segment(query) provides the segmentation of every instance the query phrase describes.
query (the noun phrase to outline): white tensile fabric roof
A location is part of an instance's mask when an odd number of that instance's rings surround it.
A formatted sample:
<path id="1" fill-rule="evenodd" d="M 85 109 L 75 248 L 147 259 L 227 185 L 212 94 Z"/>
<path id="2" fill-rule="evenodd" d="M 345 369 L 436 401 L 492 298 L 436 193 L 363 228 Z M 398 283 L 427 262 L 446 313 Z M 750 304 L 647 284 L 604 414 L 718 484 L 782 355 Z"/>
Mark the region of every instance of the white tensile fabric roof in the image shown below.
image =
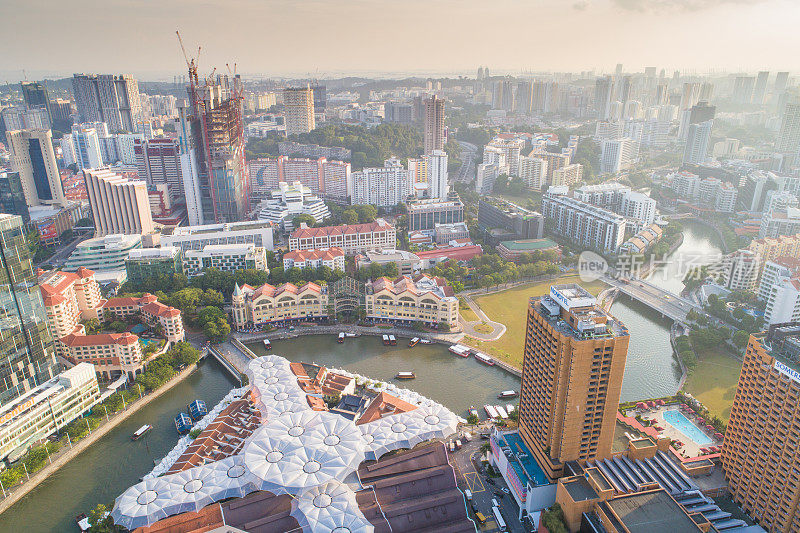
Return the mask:
<path id="1" fill-rule="evenodd" d="M 359 510 L 353 489 L 340 482 L 352 474 L 365 459 L 377 459 L 387 452 L 400 448 L 410 448 L 431 438 L 445 438 L 456 431 L 457 417 L 443 406 L 421 397 L 415 410 L 385 416 L 378 420 L 357 426 L 355 422 L 333 413 L 312 410 L 286 359 L 274 354 L 251 360 L 247 373 L 252 385 L 253 398 L 264 423 L 246 440 L 242 451 L 237 455 L 172 474 L 145 480 L 131 487 L 117 498 L 112 514 L 114 522 L 131 530 L 151 524 L 168 516 L 200 509 L 212 503 L 233 497 L 241 497 L 258 490 L 295 495 L 291 515 L 297 519 L 304 531 L 339 533 L 371 533 L 374 529 Z"/>

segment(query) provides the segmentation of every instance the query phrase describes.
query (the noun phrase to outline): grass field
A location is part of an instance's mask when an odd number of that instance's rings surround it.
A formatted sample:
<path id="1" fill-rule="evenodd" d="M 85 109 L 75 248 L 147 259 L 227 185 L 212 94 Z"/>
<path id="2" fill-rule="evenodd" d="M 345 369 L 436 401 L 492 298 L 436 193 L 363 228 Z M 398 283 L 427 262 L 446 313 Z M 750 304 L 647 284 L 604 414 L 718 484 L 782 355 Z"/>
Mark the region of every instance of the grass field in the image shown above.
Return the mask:
<path id="1" fill-rule="evenodd" d="M 459 298 L 459 311 L 461 316 L 465 321 L 470 322 L 478 321 L 479 317 L 472 311 L 462 298 Z"/>
<path id="2" fill-rule="evenodd" d="M 686 381 L 684 389 L 702 402 L 711 413 L 718 416 L 727 422 L 729 418 L 732 403 L 742 364 L 742 362 L 720 350 L 709 350 L 699 354 L 697 365 Z"/>
<path id="3" fill-rule="evenodd" d="M 489 334 L 493 332 L 493 328 L 484 322 L 479 323 L 481 324 L 477 324 L 472 328 L 479 333 Z"/>
<path id="4" fill-rule="evenodd" d="M 497 341 L 480 341 L 475 339 L 467 338 L 463 341 L 519 367 L 521 367 L 529 297 L 538 296 L 548 293 L 551 285 L 562 283 L 575 283 L 580 282 L 575 274 L 561 277 L 556 280 L 533 284 L 526 284 L 507 290 L 483 296 L 474 295 L 473 299 L 481 308 L 491 320 L 502 323 L 507 327 L 507 331 Z M 604 283 L 597 281 L 586 284 L 579 283 L 593 294 L 597 294 L 607 287 Z"/>

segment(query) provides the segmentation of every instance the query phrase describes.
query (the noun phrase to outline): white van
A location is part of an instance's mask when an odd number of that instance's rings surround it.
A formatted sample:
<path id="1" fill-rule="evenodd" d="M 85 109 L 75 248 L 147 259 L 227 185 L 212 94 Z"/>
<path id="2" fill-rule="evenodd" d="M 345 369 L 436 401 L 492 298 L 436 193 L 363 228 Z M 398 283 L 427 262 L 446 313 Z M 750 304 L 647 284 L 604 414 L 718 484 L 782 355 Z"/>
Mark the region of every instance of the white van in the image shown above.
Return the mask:
<path id="1" fill-rule="evenodd" d="M 464 493 L 465 496 L 468 501 L 471 501 L 473 496 L 471 491 L 469 490 L 465 490 Z"/>

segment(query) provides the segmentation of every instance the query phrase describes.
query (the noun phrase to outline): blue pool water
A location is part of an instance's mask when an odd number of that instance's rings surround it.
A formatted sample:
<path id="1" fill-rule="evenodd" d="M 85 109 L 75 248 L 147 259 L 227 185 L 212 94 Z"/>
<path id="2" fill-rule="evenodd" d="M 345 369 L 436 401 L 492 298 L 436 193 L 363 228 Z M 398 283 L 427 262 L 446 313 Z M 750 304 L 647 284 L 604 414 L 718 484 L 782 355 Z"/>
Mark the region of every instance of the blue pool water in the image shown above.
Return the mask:
<path id="1" fill-rule="evenodd" d="M 138 335 L 139 334 L 145 331 L 147 328 L 145 325 L 141 324 L 137 324 L 131 328 L 131 332 Z"/>
<path id="2" fill-rule="evenodd" d="M 536 486 L 550 483 L 545 473 L 533 457 L 531 452 L 517 433 L 503 435 L 505 442 L 514 452 L 521 452 L 521 464 L 515 461 L 510 461 L 511 466 L 516 472 L 520 480 L 524 483 L 529 479 L 531 480 L 531 485 Z"/>
<path id="3" fill-rule="evenodd" d="M 151 339 L 146 339 L 140 338 L 139 341 L 145 346 L 149 345 L 147 344 L 157 342 Z"/>
<path id="4" fill-rule="evenodd" d="M 676 410 L 670 410 L 663 413 L 664 420 L 698 445 L 705 445 L 712 444 L 713 440 L 709 437 L 699 428 L 695 425 L 682 413 Z"/>

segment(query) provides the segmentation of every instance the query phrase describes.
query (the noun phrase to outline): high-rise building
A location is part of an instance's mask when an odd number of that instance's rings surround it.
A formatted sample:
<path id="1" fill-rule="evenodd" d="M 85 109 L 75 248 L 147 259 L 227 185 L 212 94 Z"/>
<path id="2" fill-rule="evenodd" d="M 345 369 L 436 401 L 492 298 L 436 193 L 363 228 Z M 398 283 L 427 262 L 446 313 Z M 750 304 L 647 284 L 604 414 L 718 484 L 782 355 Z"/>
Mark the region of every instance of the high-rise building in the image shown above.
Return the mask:
<path id="1" fill-rule="evenodd" d="M 598 306 L 595 298 L 576 283 L 552 286 L 548 296 L 531 299 L 528 309 L 519 415 L 520 434 L 551 481 L 562 476 L 565 461 L 586 462 L 610 457 L 630 334 L 625 326 Z"/>
<path id="2" fill-rule="evenodd" d="M 405 103 L 388 102 L 384 104 L 384 121 L 405 124 L 411 124 L 413 121 L 413 105 Z"/>
<path id="3" fill-rule="evenodd" d="M 684 150 L 683 163 L 696 164 L 702 164 L 708 159 L 708 151 L 713 121 L 710 120 L 696 124 L 691 124 L 688 126 L 686 143 Z"/>
<path id="4" fill-rule="evenodd" d="M 752 97 L 752 103 L 759 105 L 763 104 L 765 99 L 769 75 L 769 71 L 760 71 L 757 76 Z"/>
<path id="5" fill-rule="evenodd" d="M 327 96 L 327 90 L 325 85 L 315 85 L 311 87 L 313 93 L 314 113 L 322 113 L 324 114 L 326 106 Z"/>
<path id="6" fill-rule="evenodd" d="M 4 318 L 0 326 L 0 406 L 5 404 L 48 380 L 58 373 L 54 344 L 48 329 L 43 303 L 35 272 L 33 268 L 22 219 L 18 216 L 0 213 L 0 283 L 4 297 L 0 301 Z"/>
<path id="7" fill-rule="evenodd" d="M 777 72 L 773 89 L 773 96 L 780 97 L 786 89 L 788 83 L 788 79 L 789 73 L 785 71 L 781 72 Z"/>
<path id="8" fill-rule="evenodd" d="M 604 140 L 601 144 L 600 171 L 604 173 L 617 173 L 623 170 L 630 168 L 636 160 L 638 156 L 639 147 L 637 142 L 629 138 L 623 137 L 621 138 Z"/>
<path id="9" fill-rule="evenodd" d="M 800 94 L 797 90 L 787 91 L 782 111 L 781 123 L 780 130 L 775 145 L 776 152 L 795 155 L 800 148 Z"/>
<path id="10" fill-rule="evenodd" d="M 242 220 L 249 209 L 249 172 L 245 159 L 242 116 L 243 112 L 243 99 L 241 95 L 241 79 L 236 75 L 231 82 L 226 75 L 209 84 L 198 85 L 195 77 L 188 88 L 191 112 L 182 106 L 179 110 L 182 173 L 190 223 L 231 222 Z"/>
<path id="11" fill-rule="evenodd" d="M 19 130 L 6 132 L 8 148 L 11 153 L 11 169 L 19 173 L 27 204 L 31 207 L 46 204 L 64 205 L 66 200 L 52 144 L 51 130 L 37 129 L 33 130 Z"/>
<path id="12" fill-rule="evenodd" d="M 448 156 L 444 150 L 435 150 L 426 156 L 427 160 L 428 182 L 428 197 L 430 198 L 443 200 L 447 198 L 449 193 L 448 174 Z"/>
<path id="13" fill-rule="evenodd" d="M 744 104 L 748 104 L 752 102 L 754 89 L 756 78 L 751 76 L 737 76 L 734 81 L 734 85 L 732 98 L 735 103 Z"/>
<path id="14" fill-rule="evenodd" d="M 147 140 L 136 137 L 133 141 L 133 150 L 139 178 L 146 181 L 149 187 L 158 184 L 166 184 L 173 202 L 183 203 L 183 179 L 181 171 L 180 150 L 180 144 L 177 139 L 165 138 L 159 138 Z"/>
<path id="15" fill-rule="evenodd" d="M 424 100 L 425 113 L 424 132 L 424 154 L 429 154 L 435 150 L 443 150 L 445 142 L 444 115 L 444 110 L 445 104 L 443 100 L 434 95 L 429 98 Z"/>
<path id="16" fill-rule="evenodd" d="M 304 87 L 291 87 L 285 88 L 283 92 L 284 100 L 284 115 L 286 131 L 287 136 L 298 134 L 307 133 L 315 129 L 315 106 L 314 91 L 310 86 Z"/>
<path id="17" fill-rule="evenodd" d="M 106 122 L 112 132 L 126 131 L 131 132 L 136 131 L 135 125 L 142 119 L 141 101 L 137 80 L 127 75 L 110 75 L 74 74 L 72 81 L 73 92 L 79 116 L 82 122 Z"/>
<path id="18" fill-rule="evenodd" d="M 82 125 L 73 125 L 70 136 L 70 139 L 73 145 L 76 165 L 79 170 L 103 167 L 104 161 L 99 140 L 98 133 L 94 128 L 86 127 Z"/>
<path id="19" fill-rule="evenodd" d="M 84 169 L 83 174 L 88 198 L 91 209 L 97 237 L 114 234 L 138 235 L 151 233 L 154 229 L 146 182 L 129 180 L 108 169 Z"/>
<path id="20" fill-rule="evenodd" d="M 30 221 L 30 215 L 20 177 L 19 172 L 10 172 L 4 169 L 0 168 L 0 213 L 19 215 L 26 224 Z"/>
<path id="21" fill-rule="evenodd" d="M 561 194 L 547 193 L 542 200 L 542 211 L 545 218 L 554 233 L 568 238 L 575 244 L 580 245 L 603 252 L 616 253 L 624 241 L 626 225 L 625 218 L 610 211 Z"/>
<path id="22" fill-rule="evenodd" d="M 398 159 L 393 158 L 385 161 L 384 167 L 372 168 L 366 168 L 352 173 L 353 191 L 352 204 L 371 204 L 381 207 L 389 207 L 406 202 L 411 193 L 411 182 L 409 174 Z"/>
<path id="23" fill-rule="evenodd" d="M 800 490 L 795 473 L 800 466 L 800 450 L 797 445 L 800 416 L 798 401 L 800 394 L 800 372 L 798 368 L 798 355 L 800 351 L 800 322 L 791 322 L 770 326 L 767 332 L 751 335 L 744 357 L 722 449 L 722 467 L 734 501 L 763 527 L 769 531 L 800 531 Z"/>
<path id="24" fill-rule="evenodd" d="M 595 83 L 595 107 L 597 111 L 597 117 L 601 120 L 606 120 L 610 117 L 611 105 L 614 89 L 614 80 L 609 76 L 598 78 Z"/>

